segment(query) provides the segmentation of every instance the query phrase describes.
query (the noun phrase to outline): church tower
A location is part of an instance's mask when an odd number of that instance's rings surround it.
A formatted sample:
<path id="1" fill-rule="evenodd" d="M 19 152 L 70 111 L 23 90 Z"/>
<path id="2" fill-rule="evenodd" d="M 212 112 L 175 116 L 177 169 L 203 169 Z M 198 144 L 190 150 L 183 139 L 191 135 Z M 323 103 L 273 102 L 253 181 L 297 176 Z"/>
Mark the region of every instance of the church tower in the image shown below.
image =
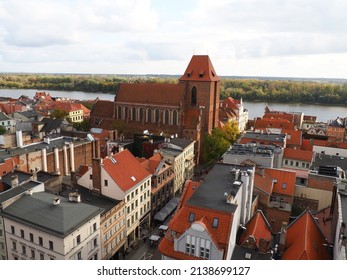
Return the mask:
<path id="1" fill-rule="evenodd" d="M 186 89 L 185 94 L 185 126 L 183 129 L 183 133 L 184 137 L 189 137 L 189 127 L 192 131 L 195 125 L 195 130 L 198 132 L 195 138 L 199 143 L 198 147 L 200 153 L 202 150 L 202 143 L 206 134 L 211 132 L 212 129 L 218 127 L 219 117 L 220 87 L 220 79 L 217 75 L 215 70 L 208 55 L 193 55 L 185 71 L 184 75 L 179 78 L 180 84 L 184 84 Z"/>

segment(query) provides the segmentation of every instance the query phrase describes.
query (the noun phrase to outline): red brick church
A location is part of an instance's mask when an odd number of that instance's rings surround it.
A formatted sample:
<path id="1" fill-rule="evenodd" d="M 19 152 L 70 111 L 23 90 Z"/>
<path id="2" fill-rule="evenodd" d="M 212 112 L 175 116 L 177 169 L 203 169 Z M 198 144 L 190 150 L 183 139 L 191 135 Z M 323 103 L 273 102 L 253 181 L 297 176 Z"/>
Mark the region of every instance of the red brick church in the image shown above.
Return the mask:
<path id="1" fill-rule="evenodd" d="M 97 127 L 107 129 L 116 129 L 123 132 L 127 136 L 132 137 L 132 133 L 141 133 L 146 130 L 155 135 L 174 136 L 196 140 L 196 160 L 200 162 L 200 152 L 202 149 L 204 135 L 210 132 L 213 128 L 218 127 L 219 106 L 220 94 L 220 79 L 216 73 L 208 55 L 194 55 L 188 65 L 184 73 L 179 79 L 178 84 L 140 83 L 134 84 L 126 83 L 120 84 L 115 96 L 114 102 L 102 100 L 97 101 L 91 111 L 91 127 Z"/>

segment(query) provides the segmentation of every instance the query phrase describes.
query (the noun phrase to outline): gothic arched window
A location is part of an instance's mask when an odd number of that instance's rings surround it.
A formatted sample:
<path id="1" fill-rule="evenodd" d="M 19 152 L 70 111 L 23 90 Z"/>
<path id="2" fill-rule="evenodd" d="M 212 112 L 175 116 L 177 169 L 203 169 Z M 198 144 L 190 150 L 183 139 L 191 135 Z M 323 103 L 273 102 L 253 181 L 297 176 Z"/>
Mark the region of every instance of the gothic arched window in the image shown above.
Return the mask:
<path id="1" fill-rule="evenodd" d="M 197 88 L 195 86 L 192 88 L 191 95 L 191 104 L 192 106 L 196 106 L 197 102 Z"/>
<path id="2" fill-rule="evenodd" d="M 148 122 L 152 122 L 152 110 L 149 108 L 147 108 L 146 115 L 146 121 Z"/>
<path id="3" fill-rule="evenodd" d="M 173 113 L 173 125 L 178 125 L 178 114 L 177 110 L 174 110 Z"/>
<path id="4" fill-rule="evenodd" d="M 132 115 L 131 119 L 134 121 L 138 120 L 137 119 L 136 109 L 134 106 L 132 109 Z"/>
<path id="5" fill-rule="evenodd" d="M 155 122 L 158 123 L 159 123 L 160 118 L 160 114 L 159 109 L 155 109 Z"/>
<path id="6" fill-rule="evenodd" d="M 164 114 L 164 122 L 165 124 L 169 124 L 169 118 L 170 120 L 169 116 L 169 112 L 170 113 L 168 109 L 165 109 Z"/>

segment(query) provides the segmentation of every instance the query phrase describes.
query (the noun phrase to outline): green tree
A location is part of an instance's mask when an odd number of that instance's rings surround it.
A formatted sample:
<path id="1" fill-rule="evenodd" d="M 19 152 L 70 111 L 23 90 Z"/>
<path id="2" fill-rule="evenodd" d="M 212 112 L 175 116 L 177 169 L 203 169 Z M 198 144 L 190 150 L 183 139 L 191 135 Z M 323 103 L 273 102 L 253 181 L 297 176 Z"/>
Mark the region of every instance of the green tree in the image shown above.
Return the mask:
<path id="1" fill-rule="evenodd" d="M 204 146 L 203 156 L 204 162 L 208 165 L 219 159 L 227 150 L 230 146 L 230 142 L 229 141 L 225 139 L 225 134 L 221 129 L 217 128 L 213 129 L 211 134 L 207 134 L 205 137 Z"/>
<path id="2" fill-rule="evenodd" d="M 0 125 L 0 135 L 2 135 L 6 133 L 7 131 L 5 127 Z"/>
<path id="3" fill-rule="evenodd" d="M 57 109 L 59 110 L 54 110 L 50 115 L 51 118 L 63 119 L 67 117 L 68 116 L 68 112 L 67 112 L 63 110 Z"/>
<path id="4" fill-rule="evenodd" d="M 234 144 L 239 136 L 240 135 L 237 124 L 235 121 L 232 121 L 224 125 L 223 130 L 223 136 L 230 144 Z"/>
<path id="5" fill-rule="evenodd" d="M 73 127 L 78 131 L 82 131 L 87 132 L 90 130 L 89 120 L 85 119 L 81 122 L 77 123 L 73 123 Z"/>

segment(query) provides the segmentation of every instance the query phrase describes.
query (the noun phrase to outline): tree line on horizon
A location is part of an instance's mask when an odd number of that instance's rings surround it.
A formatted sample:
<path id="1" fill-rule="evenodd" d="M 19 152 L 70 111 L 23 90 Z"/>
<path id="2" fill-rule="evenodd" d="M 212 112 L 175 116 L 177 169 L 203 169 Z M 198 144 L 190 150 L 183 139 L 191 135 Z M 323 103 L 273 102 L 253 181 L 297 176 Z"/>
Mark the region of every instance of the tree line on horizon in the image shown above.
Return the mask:
<path id="1" fill-rule="evenodd" d="M 245 101 L 252 101 L 290 103 L 319 104 L 340 105 L 347 105 L 347 83 L 339 83 L 314 81 L 274 80 L 269 80 L 250 78 L 221 78 L 221 86 L 220 91 L 221 99 L 229 97 L 236 99 L 242 98 Z M 27 89 L 50 90 L 73 91 L 111 93 L 115 93 L 120 83 L 169 83 L 174 84 L 179 82 L 176 77 L 155 76 L 115 75 L 96 75 L 40 74 L 0 74 L 0 88 L 5 89 Z"/>

